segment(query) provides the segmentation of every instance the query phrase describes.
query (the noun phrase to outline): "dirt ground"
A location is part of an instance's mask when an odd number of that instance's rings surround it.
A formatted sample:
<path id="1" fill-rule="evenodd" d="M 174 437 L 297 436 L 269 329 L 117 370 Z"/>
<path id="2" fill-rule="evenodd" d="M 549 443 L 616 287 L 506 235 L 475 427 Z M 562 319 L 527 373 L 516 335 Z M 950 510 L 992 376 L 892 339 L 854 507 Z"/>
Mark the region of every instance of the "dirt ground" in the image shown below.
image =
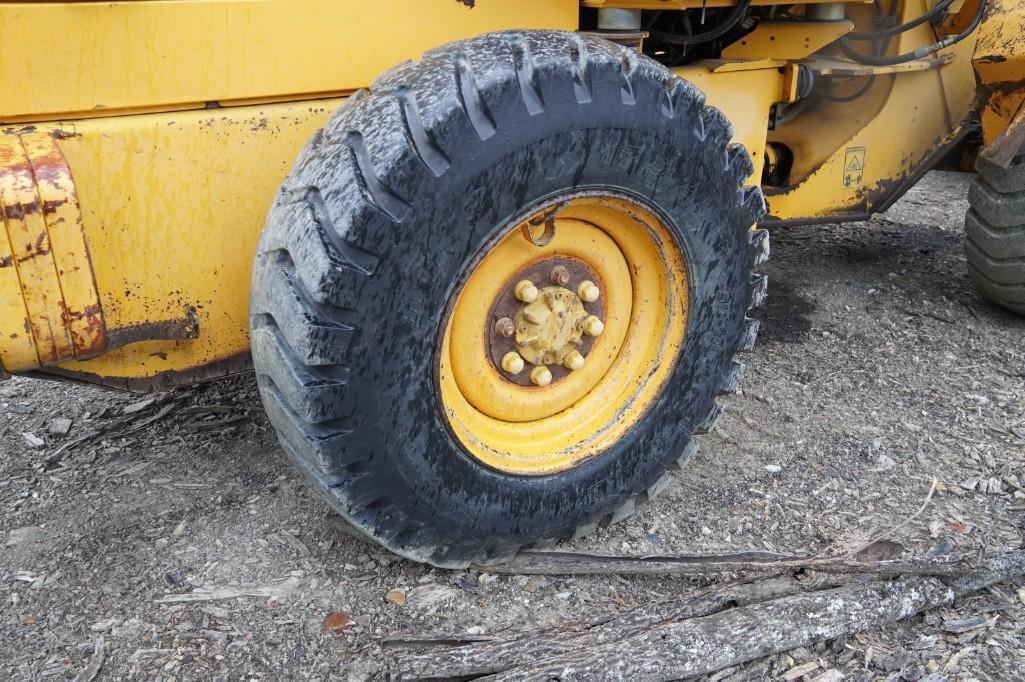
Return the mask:
<path id="1" fill-rule="evenodd" d="M 437 570 L 400 560 L 347 534 L 290 468 L 263 416 L 252 376 L 246 375 L 155 398 L 126 395 L 89 387 L 17 378 L 0 386 L 0 679 L 60 678 L 105 679 L 382 679 L 389 654 L 377 642 L 389 633 L 508 633 L 603 616 L 693 588 L 683 579 L 532 578 Z M 1020 547 L 1025 519 L 1025 322 L 980 301 L 967 278 L 961 244 L 968 175 L 933 172 L 890 211 L 867 222 L 780 230 L 773 234 L 769 298 L 757 351 L 750 356 L 742 394 L 730 397 L 717 431 L 703 438 L 700 451 L 667 491 L 634 517 L 566 546 L 597 551 L 652 554 L 719 552 L 744 548 L 813 553 L 854 546 L 898 526 L 921 507 L 934 478 L 939 484 L 928 506 L 895 534 L 913 555 L 938 548 L 975 553 Z M 1007 584 L 895 626 L 753 662 L 717 675 L 716 679 L 772 679 L 803 663 L 817 663 L 801 680 L 1021 679 L 1025 664 L 1025 588 Z M 981 615 L 967 631 L 950 623 Z M 102 436 L 75 444 L 100 429 Z"/>

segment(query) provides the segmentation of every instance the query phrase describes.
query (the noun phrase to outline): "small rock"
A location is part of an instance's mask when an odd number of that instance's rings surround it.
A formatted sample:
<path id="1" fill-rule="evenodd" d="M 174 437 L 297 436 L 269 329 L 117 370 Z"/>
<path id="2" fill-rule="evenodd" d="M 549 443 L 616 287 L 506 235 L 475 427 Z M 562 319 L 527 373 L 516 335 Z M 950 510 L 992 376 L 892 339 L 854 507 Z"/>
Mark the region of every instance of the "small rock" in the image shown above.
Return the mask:
<path id="1" fill-rule="evenodd" d="M 880 454 L 878 460 L 878 468 L 883 471 L 889 470 L 896 467 L 896 463 L 893 459 L 888 456 L 884 454 Z"/>
<path id="2" fill-rule="evenodd" d="M 774 474 L 781 472 L 782 466 L 774 464 L 764 465 L 764 469 L 768 472 Z"/>
<path id="3" fill-rule="evenodd" d="M 33 407 L 26 403 L 13 403 L 8 406 L 8 411 L 14 414 L 24 415 L 29 414 L 33 412 Z"/>
<path id="4" fill-rule="evenodd" d="M 55 418 L 50 421 L 48 427 L 48 432 L 53 435 L 62 437 L 68 435 L 71 429 L 73 423 L 71 419 L 63 418 Z"/>
<path id="5" fill-rule="evenodd" d="M 36 449 L 41 448 L 46 444 L 43 440 L 37 437 L 34 433 L 30 432 L 23 432 L 22 436 L 29 448 Z"/>
<path id="6" fill-rule="evenodd" d="M 393 589 L 386 593 L 385 599 L 401 607 L 406 605 L 406 595 L 405 591 L 398 589 Z"/>
<path id="7" fill-rule="evenodd" d="M 467 628 L 466 633 L 469 635 L 483 635 L 485 631 L 483 627 L 479 626 L 474 626 Z"/>

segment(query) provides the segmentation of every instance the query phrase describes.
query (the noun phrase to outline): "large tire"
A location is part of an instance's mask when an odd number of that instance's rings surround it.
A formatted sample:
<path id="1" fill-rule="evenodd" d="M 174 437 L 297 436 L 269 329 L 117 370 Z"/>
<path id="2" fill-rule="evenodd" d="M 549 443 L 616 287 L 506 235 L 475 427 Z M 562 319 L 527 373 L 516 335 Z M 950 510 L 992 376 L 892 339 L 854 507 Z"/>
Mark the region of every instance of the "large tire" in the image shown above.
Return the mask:
<path id="1" fill-rule="evenodd" d="M 693 433 L 709 429 L 721 411 L 715 396 L 735 389 L 742 368 L 733 355 L 752 346 L 758 325 L 744 313 L 764 296 L 766 278 L 752 275 L 752 266 L 768 256 L 768 234 L 749 229 L 765 210 L 760 190 L 742 187 L 753 168 L 743 147 L 729 144 L 732 126 L 696 89 L 654 62 L 611 43 L 571 33 L 540 31 L 491 34 L 441 47 L 387 72 L 366 92 L 355 93 L 305 147 L 270 212 L 256 258 L 251 303 L 252 351 L 262 397 L 285 450 L 325 499 L 354 527 L 404 557 L 445 567 L 500 561 L 521 547 L 571 537 L 602 522 L 617 520 L 667 484 L 666 468 L 694 453 Z M 507 475 L 480 465 L 454 439 L 439 408 L 435 356 L 448 299 L 468 263 L 488 244 L 498 226 L 553 193 L 596 186 L 639 197 L 663 214 L 688 254 L 692 291 L 684 346 L 659 398 L 619 442 L 587 462 L 557 474 L 531 477 Z"/>
<path id="2" fill-rule="evenodd" d="M 978 174 L 970 187 L 969 196 L 970 207 L 965 220 L 965 248 L 970 274 L 979 292 L 993 303 L 1018 314 L 1025 315 L 1025 155 L 1019 155 L 1009 168 L 1002 168 L 980 157 L 977 164 Z"/>

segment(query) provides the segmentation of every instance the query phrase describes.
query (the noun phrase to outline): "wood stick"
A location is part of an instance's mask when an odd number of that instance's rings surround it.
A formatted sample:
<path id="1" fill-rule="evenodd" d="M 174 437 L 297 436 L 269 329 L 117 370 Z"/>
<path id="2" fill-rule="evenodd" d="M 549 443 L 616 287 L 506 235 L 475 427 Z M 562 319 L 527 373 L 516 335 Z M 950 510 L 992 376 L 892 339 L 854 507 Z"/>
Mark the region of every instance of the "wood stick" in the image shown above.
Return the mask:
<path id="1" fill-rule="evenodd" d="M 622 622 L 615 618 L 587 631 L 577 630 L 561 637 L 548 632 L 546 636 L 479 644 L 401 658 L 395 670 L 399 679 L 425 679 L 493 673 L 489 680 L 582 679 L 671 679 L 706 674 L 761 657 L 878 627 L 932 608 L 949 605 L 958 597 L 1025 574 L 1025 549 L 979 560 L 976 571 L 948 583 L 934 576 L 904 576 L 892 581 L 879 580 L 820 591 L 792 594 L 783 583 L 767 588 L 767 596 L 780 589 L 783 596 L 710 613 L 697 607 L 688 611 L 683 602 L 661 612 L 658 604 L 628 612 Z M 496 655 L 493 665 L 474 663 L 485 660 L 489 653 Z M 516 645 L 521 650 L 514 656 L 508 652 Z"/>
<path id="2" fill-rule="evenodd" d="M 971 570 L 970 566 L 957 557 L 942 557 L 904 561 L 898 560 L 866 561 L 844 557 L 824 558 L 793 556 L 754 552 L 718 555 L 643 556 L 601 555 L 555 551 L 524 551 L 502 564 L 474 567 L 481 571 L 498 574 L 533 575 L 587 575 L 606 574 L 660 576 L 685 576 L 743 572 L 777 573 L 799 569 L 843 573 L 869 573 L 882 576 L 919 575 L 953 576 L 964 575 Z"/>
<path id="3" fill-rule="evenodd" d="M 424 647 L 439 643 L 460 646 L 439 655 L 437 647 L 430 647 L 426 652 L 407 652 L 397 659 L 395 666 L 398 675 L 414 679 L 421 677 L 469 677 L 495 673 L 546 658 L 553 658 L 598 645 L 615 642 L 666 623 L 718 613 L 727 609 L 772 600 L 785 596 L 837 586 L 841 581 L 832 576 L 798 578 L 786 576 L 699 590 L 683 596 L 638 607 L 587 624 L 573 623 L 505 640 L 470 638 L 477 641 L 461 641 L 458 635 L 432 635 L 414 640 L 403 636 L 385 638 L 381 643 L 384 647 Z"/>

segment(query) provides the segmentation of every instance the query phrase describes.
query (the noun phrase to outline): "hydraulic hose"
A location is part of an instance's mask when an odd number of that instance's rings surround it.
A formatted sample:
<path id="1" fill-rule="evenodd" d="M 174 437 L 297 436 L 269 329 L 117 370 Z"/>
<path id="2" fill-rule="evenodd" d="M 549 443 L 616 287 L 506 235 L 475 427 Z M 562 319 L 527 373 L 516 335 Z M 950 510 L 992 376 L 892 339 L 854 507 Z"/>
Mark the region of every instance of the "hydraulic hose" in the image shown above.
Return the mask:
<path id="1" fill-rule="evenodd" d="M 844 37 L 848 40 L 863 41 L 870 41 L 905 32 L 922 24 L 940 18 L 955 0 L 941 0 L 934 7 L 925 13 L 905 23 L 875 31 L 857 32 L 849 33 Z"/>
<path id="2" fill-rule="evenodd" d="M 752 0 L 741 0 L 731 11 L 722 23 L 711 29 L 702 33 L 687 35 L 679 35 L 658 31 L 651 31 L 651 37 L 668 44 L 682 46 L 693 45 L 708 42 L 721 37 L 734 28 L 745 19 L 751 4 Z"/>
<path id="3" fill-rule="evenodd" d="M 840 39 L 840 46 L 845 55 L 857 62 L 868 65 L 877 66 L 887 66 L 899 64 L 922 58 L 948 47 L 961 41 L 973 32 L 981 22 L 987 5 L 987 0 L 981 0 L 977 11 L 971 23 L 963 31 L 956 35 L 947 37 L 935 43 L 917 49 L 911 52 L 890 56 L 880 56 L 866 55 L 851 48 L 846 38 Z"/>

